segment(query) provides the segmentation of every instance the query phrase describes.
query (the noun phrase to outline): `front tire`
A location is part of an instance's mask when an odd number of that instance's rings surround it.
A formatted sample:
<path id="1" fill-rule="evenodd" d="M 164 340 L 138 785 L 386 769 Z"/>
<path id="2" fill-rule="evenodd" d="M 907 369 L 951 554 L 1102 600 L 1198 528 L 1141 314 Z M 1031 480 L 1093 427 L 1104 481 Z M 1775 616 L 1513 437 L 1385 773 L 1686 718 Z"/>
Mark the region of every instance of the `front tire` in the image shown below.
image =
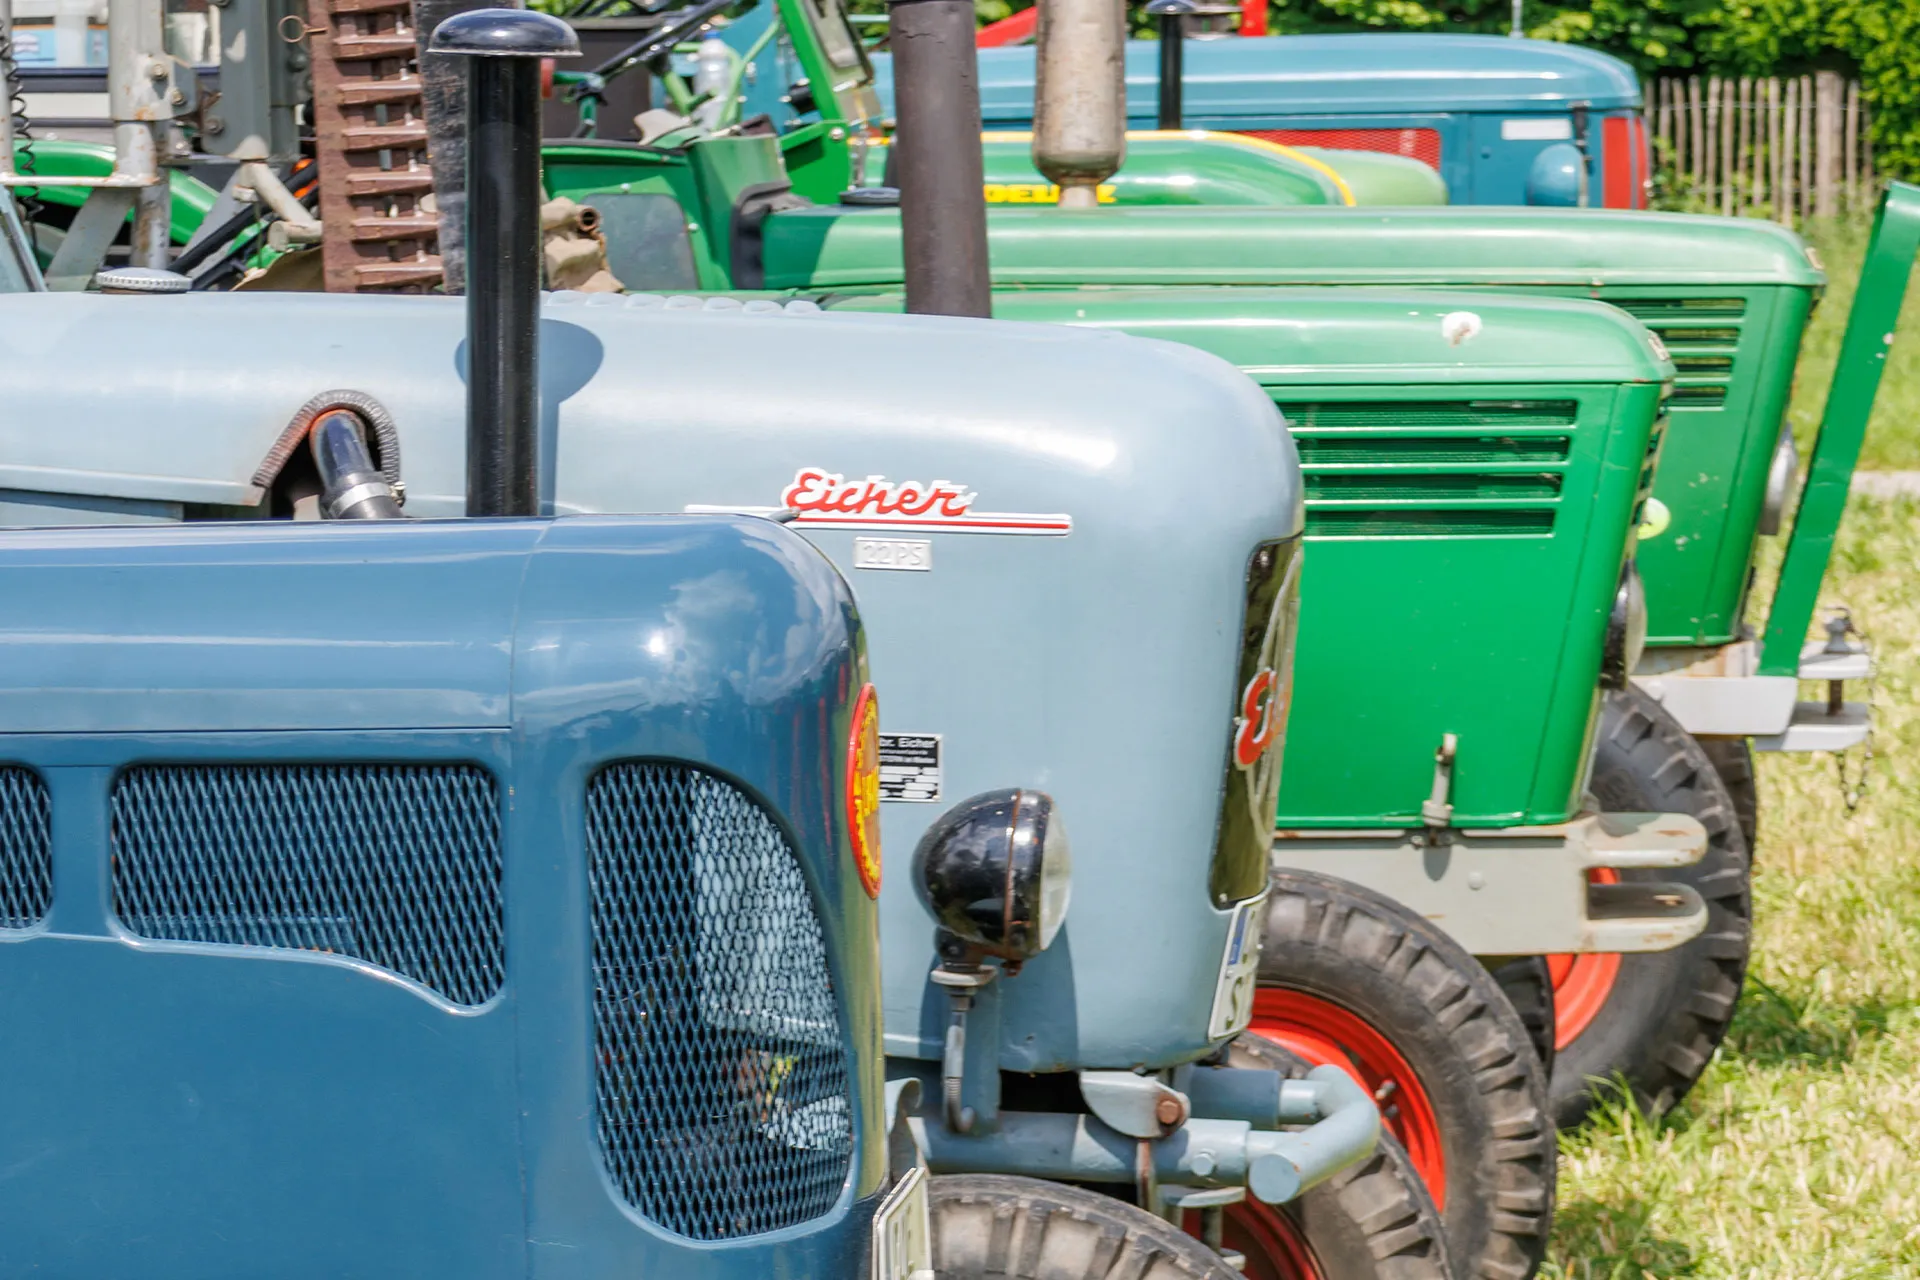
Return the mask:
<path id="1" fill-rule="evenodd" d="M 1492 1280 L 1520 1280 L 1536 1271 L 1545 1254 L 1554 1201 L 1557 1139 L 1548 1114 L 1547 1078 L 1517 1013 L 1487 970 L 1441 929 L 1399 904 L 1344 880 L 1278 867 L 1272 876 L 1252 1030 L 1317 1063 L 1333 1062 L 1352 1073 L 1380 1102 L 1388 1130 L 1406 1149 L 1442 1214 L 1451 1256 L 1461 1275 Z"/>
<path id="2" fill-rule="evenodd" d="M 1684 882 L 1699 892 L 1710 912 L 1703 934 L 1678 948 L 1663 952 L 1555 958 L 1559 1048 L 1553 1078 L 1554 1115 L 1563 1128 L 1583 1124 L 1615 1079 L 1623 1077 L 1636 1103 L 1648 1111 L 1664 1110 L 1683 1098 L 1702 1074 L 1729 1026 L 1742 988 L 1751 943 L 1750 860 L 1736 806 L 1710 756 L 1656 701 L 1632 687 L 1605 696 L 1590 788 L 1605 810 L 1683 813 L 1698 819 L 1707 830 L 1710 846 L 1701 861 L 1689 867 L 1614 872 L 1620 881 Z"/>
<path id="3" fill-rule="evenodd" d="M 968 1174 L 933 1177 L 928 1185 L 934 1271 L 939 1280 L 1241 1280 L 1219 1255 L 1164 1220 L 1114 1198 L 1077 1187 L 1016 1176 Z"/>

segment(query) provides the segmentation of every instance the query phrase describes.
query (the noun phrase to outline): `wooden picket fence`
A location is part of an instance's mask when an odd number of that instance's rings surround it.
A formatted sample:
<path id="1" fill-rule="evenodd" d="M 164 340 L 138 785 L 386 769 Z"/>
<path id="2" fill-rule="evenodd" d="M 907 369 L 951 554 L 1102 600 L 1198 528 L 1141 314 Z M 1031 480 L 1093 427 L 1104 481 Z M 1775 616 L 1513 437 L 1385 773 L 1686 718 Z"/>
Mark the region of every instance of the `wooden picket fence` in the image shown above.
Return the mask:
<path id="1" fill-rule="evenodd" d="M 1667 77 L 1650 84 L 1645 109 L 1648 133 L 1654 144 L 1655 205 L 1736 214 L 1757 214 L 1791 224 L 1813 217 L 1830 217 L 1870 205 L 1874 197 L 1873 150 L 1859 84 L 1831 71 L 1788 78 Z"/>

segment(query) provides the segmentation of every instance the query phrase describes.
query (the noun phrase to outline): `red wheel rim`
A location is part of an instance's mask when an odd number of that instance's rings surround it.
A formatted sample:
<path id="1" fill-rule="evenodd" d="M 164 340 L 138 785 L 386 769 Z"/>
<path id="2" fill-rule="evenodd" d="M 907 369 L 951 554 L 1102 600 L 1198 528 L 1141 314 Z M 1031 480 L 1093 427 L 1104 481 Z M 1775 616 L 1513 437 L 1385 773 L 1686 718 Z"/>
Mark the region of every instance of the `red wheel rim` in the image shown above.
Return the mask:
<path id="1" fill-rule="evenodd" d="M 1256 993 L 1249 1031 L 1272 1040 L 1316 1065 L 1331 1064 L 1342 1067 L 1380 1103 L 1386 1127 L 1400 1141 L 1439 1209 L 1446 1209 L 1446 1167 L 1440 1127 L 1432 1100 L 1412 1068 L 1387 1037 L 1363 1019 L 1343 1007 L 1297 990 L 1262 986 Z"/>
<path id="2" fill-rule="evenodd" d="M 1277 1208 L 1251 1198 L 1226 1207 L 1223 1240 L 1225 1247 L 1239 1252 L 1247 1259 L 1242 1274 L 1250 1280 L 1324 1280 L 1325 1273 L 1297 1223 Z M 1183 1225 L 1190 1235 L 1201 1236 L 1201 1214 L 1195 1210 L 1187 1212 Z"/>
<path id="3" fill-rule="evenodd" d="M 1553 988 L 1556 1050 L 1563 1050 L 1573 1043 L 1592 1023 L 1606 1003 L 1617 980 L 1622 959 L 1618 953 L 1587 953 L 1572 955 L 1551 955 L 1547 957 Z M 1616 870 L 1603 868 L 1589 871 L 1589 882 L 1602 884 L 1617 883 L 1618 874 Z"/>

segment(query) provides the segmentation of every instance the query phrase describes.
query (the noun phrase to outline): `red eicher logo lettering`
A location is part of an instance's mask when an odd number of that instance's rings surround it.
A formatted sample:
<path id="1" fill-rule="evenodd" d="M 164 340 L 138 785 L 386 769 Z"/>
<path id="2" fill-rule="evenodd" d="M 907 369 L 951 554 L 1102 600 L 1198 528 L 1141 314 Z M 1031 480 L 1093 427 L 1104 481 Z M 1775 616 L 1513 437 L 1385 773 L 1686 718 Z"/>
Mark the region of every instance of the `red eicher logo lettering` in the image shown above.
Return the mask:
<path id="1" fill-rule="evenodd" d="M 946 518 L 965 516 L 978 495 L 962 485 L 939 479 L 927 484 L 910 480 L 892 483 L 877 475 L 853 480 L 816 468 L 799 470 L 792 484 L 782 493 L 782 505 L 802 513 L 818 512 L 844 516 L 857 515 Z"/>
<path id="2" fill-rule="evenodd" d="M 1276 672 L 1270 668 L 1261 668 L 1247 684 L 1240 703 L 1241 723 L 1235 738 L 1234 750 L 1237 763 L 1243 767 L 1252 767 L 1274 743 L 1282 717 L 1284 698 Z"/>

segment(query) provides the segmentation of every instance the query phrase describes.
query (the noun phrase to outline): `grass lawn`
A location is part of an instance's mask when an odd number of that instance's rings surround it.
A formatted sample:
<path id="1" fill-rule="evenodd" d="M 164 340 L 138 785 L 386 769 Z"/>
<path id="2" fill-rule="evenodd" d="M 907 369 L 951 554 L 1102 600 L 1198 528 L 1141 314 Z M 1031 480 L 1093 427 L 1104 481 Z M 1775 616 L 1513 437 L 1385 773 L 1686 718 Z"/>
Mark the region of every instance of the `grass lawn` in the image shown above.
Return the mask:
<path id="1" fill-rule="evenodd" d="M 1761 830 L 1755 877 L 1756 949 L 1746 994 L 1731 1034 L 1694 1095 L 1672 1115 L 1653 1121 L 1622 1107 L 1583 1132 L 1565 1136 L 1554 1259 L 1546 1274 L 1565 1280 L 1663 1280 L 1667 1277 L 1790 1280 L 1920 1276 L 1920 857 L 1920 714 L 1914 707 L 1920 660 L 1920 502 L 1855 499 L 1845 522 L 1824 599 L 1848 603 L 1874 640 L 1879 663 L 1871 785 L 1856 812 L 1848 813 L 1833 756 L 1760 756 Z M 1920 471 L 1920 305 L 1910 297 L 1903 342 L 1896 344 L 1862 465 Z M 1843 228 L 1822 237 L 1835 279 L 1801 367 L 1793 420 L 1807 439 L 1817 418 L 1864 236 Z M 1858 749 L 1844 763 L 1857 776 L 1863 763 Z M 1778 561 L 1770 545 L 1762 583 Z"/>

